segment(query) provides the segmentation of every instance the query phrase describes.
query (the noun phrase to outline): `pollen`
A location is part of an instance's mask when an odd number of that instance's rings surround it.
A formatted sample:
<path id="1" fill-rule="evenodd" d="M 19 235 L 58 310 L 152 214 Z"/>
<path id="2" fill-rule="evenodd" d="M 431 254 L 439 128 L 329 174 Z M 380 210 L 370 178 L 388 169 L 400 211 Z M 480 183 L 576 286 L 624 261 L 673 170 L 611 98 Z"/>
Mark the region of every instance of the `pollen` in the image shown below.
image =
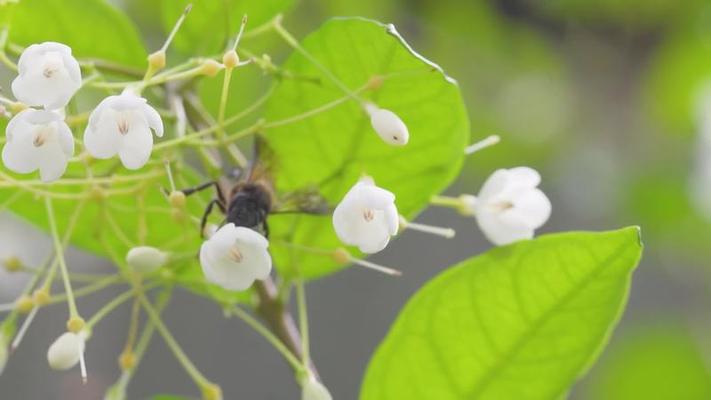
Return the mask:
<path id="1" fill-rule="evenodd" d="M 129 124 L 127 120 L 122 118 L 117 122 L 118 127 L 118 131 L 123 135 L 125 135 L 128 133 L 129 129 Z"/>
<path id="2" fill-rule="evenodd" d="M 234 247 L 231 247 L 229 253 L 229 257 L 233 260 L 238 263 L 242 262 L 243 258 L 242 254 L 236 246 L 232 246 Z"/>
<path id="3" fill-rule="evenodd" d="M 366 222 L 371 222 L 375 217 L 375 212 L 371 209 L 365 209 L 363 212 L 363 217 Z"/>

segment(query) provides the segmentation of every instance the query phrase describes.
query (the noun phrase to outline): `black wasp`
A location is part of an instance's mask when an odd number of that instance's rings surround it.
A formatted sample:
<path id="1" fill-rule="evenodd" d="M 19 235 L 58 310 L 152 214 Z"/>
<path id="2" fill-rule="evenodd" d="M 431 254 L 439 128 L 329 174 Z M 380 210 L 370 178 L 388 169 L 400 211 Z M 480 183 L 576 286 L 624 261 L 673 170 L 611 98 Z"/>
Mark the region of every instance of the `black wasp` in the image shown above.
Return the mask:
<path id="1" fill-rule="evenodd" d="M 218 181 L 210 181 L 195 187 L 181 190 L 187 196 L 214 186 L 217 195 L 209 202 L 201 219 L 200 229 L 203 236 L 207 220 L 216 205 L 225 216 L 223 223 L 232 223 L 238 226 L 250 228 L 268 237 L 269 233 L 267 219 L 269 215 L 292 213 L 299 213 L 321 215 L 329 213 L 329 207 L 324 198 L 314 189 L 307 189 L 290 193 L 278 199 L 275 194 L 270 173 L 271 168 L 259 156 L 265 156 L 266 144 L 259 139 L 255 143 L 255 154 L 245 174 L 238 170 L 235 178 L 223 178 Z"/>

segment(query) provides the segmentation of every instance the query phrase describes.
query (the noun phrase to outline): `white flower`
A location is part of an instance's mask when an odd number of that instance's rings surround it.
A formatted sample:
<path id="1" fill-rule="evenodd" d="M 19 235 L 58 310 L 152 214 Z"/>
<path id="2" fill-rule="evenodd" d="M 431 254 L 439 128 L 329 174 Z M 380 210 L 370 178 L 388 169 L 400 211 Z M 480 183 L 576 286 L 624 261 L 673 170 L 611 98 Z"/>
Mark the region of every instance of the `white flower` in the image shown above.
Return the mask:
<path id="1" fill-rule="evenodd" d="M 17 99 L 30 106 L 43 106 L 47 110 L 63 108 L 71 98 L 81 86 L 82 81 L 80 69 L 78 62 L 71 54 L 71 48 L 63 44 L 54 42 L 43 42 L 45 43 L 31 45 L 24 50 L 18 61 L 18 76 L 12 83 L 12 91 Z"/>
<path id="2" fill-rule="evenodd" d="M 375 185 L 372 179 L 364 178 L 355 184 L 336 207 L 333 214 L 333 225 L 336 233 L 340 240 L 349 245 L 358 246 L 363 253 L 377 253 L 386 247 L 391 237 L 398 232 L 399 220 L 399 214 L 394 203 L 395 199 L 394 194 Z"/>
<path id="3" fill-rule="evenodd" d="M 163 136 L 163 123 L 157 111 L 147 104 L 147 100 L 128 91 L 124 91 L 121 95 L 110 96 L 102 100 L 90 116 L 84 136 L 84 143 L 87 150 L 92 156 L 101 159 L 110 158 L 118 154 L 124 166 L 129 169 L 138 169 L 145 165 L 151 155 L 153 143 L 152 129 L 159 138 Z"/>
<path id="4" fill-rule="evenodd" d="M 241 227 L 236 227 L 232 222 L 223 226 L 202 244 L 200 251 L 200 262 L 207 280 L 229 290 L 244 290 L 250 287 L 256 279 L 266 279 L 269 275 L 272 265 L 271 256 L 267 250 L 268 242 L 266 238 L 252 229 Z"/>
<path id="5" fill-rule="evenodd" d="M 313 377 L 309 376 L 310 377 L 306 378 L 302 384 L 302 393 L 301 400 L 333 400 L 331 395 L 325 386 Z"/>
<path id="6" fill-rule="evenodd" d="M 476 216 L 480 228 L 488 239 L 496 245 L 503 245 L 520 240 L 533 238 L 535 230 L 543 225 L 549 218 L 551 211 L 551 203 L 544 193 L 537 187 L 541 179 L 538 172 L 528 167 L 516 167 L 518 168 L 496 170 L 485 182 L 477 198 L 470 196 L 463 196 L 462 198 L 470 213 Z"/>
<path id="7" fill-rule="evenodd" d="M 168 255 L 156 248 L 148 246 L 139 246 L 130 249 L 126 256 L 126 262 L 136 272 L 148 273 L 152 272 L 165 265 L 168 259 Z"/>
<path id="8" fill-rule="evenodd" d="M 81 333 L 78 334 L 70 332 L 66 332 L 55 340 L 49 348 L 47 355 L 48 362 L 51 368 L 57 370 L 66 370 L 75 366 L 83 355 L 85 346 L 85 336 Z"/>
<path id="9" fill-rule="evenodd" d="M 389 110 L 379 108 L 371 103 L 367 103 L 364 108 L 370 117 L 372 127 L 381 138 L 385 142 L 392 145 L 402 146 L 407 144 L 409 140 L 409 132 L 407 127 L 401 119 L 396 114 Z"/>
<path id="10" fill-rule="evenodd" d="M 12 171 L 19 173 L 29 173 L 39 169 L 42 181 L 50 182 L 62 176 L 66 169 L 68 161 L 74 151 L 74 139 L 68 126 L 57 113 L 43 110 L 26 109 L 15 116 L 8 124 L 6 130 L 6 136 L 7 140 L 2 152 L 2 159 L 5 166 Z"/>

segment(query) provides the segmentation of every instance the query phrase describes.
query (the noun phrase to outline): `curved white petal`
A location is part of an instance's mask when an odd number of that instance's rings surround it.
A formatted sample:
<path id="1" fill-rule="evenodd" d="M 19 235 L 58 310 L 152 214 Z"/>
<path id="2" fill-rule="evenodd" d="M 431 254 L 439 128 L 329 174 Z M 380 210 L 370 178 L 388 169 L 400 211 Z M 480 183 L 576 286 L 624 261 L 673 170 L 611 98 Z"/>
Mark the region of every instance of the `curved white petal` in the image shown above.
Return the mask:
<path id="1" fill-rule="evenodd" d="M 150 157 L 153 145 L 153 138 L 149 128 L 146 126 L 137 126 L 131 128 L 122 140 L 119 149 L 119 156 L 125 168 L 132 170 L 139 169 L 145 165 Z"/>
<path id="2" fill-rule="evenodd" d="M 508 170 L 509 172 L 510 179 L 518 186 L 533 188 L 539 185 L 541 181 L 541 177 L 539 173 L 535 170 L 529 167 L 516 167 Z"/>
<path id="3" fill-rule="evenodd" d="M 493 243 L 497 245 L 505 245 L 520 240 L 533 238 L 534 234 L 534 229 L 522 223 L 517 224 L 504 221 L 496 214 L 488 213 L 484 213 L 477 216 L 477 221 L 480 228 L 486 237 Z"/>
<path id="4" fill-rule="evenodd" d="M 158 112 L 153 108 L 147 104 L 144 104 L 142 108 L 146 118 L 149 127 L 154 130 L 156 136 L 161 137 L 163 136 L 164 130 L 163 123 L 161 118 Z"/>
<path id="5" fill-rule="evenodd" d="M 332 221 L 336 234 L 342 242 L 348 245 L 358 246 L 361 251 L 367 253 L 374 253 L 384 249 L 387 245 L 391 236 L 396 234 L 399 226 L 399 215 L 394 203 L 395 197 L 392 193 L 376 186 L 370 181 L 361 180 L 350 189 L 335 209 L 332 217 Z"/>
<path id="6" fill-rule="evenodd" d="M 63 370 L 70 369 L 78 363 L 81 355 L 84 351 L 84 339 L 78 334 L 66 332 L 55 340 L 49 348 L 47 355 L 48 362 L 51 368 L 57 370 Z"/>
<path id="7" fill-rule="evenodd" d="M 544 193 L 538 189 L 528 189 L 518 195 L 513 202 L 513 208 L 502 213 L 502 219 L 507 220 L 512 217 L 516 220 L 520 221 L 531 228 L 536 229 L 543 225 L 547 221 L 550 216 L 552 207 L 550 201 Z"/>
<path id="8" fill-rule="evenodd" d="M 271 271 L 272 263 L 271 257 L 267 251 L 268 241 L 261 235 L 255 231 L 244 227 L 236 227 L 231 223 L 223 226 L 209 239 L 204 242 L 200 251 L 200 263 L 207 280 L 229 290 L 244 290 L 250 287 L 256 279 L 265 279 Z"/>
<path id="9" fill-rule="evenodd" d="M 497 195 L 501 193 L 506 187 L 506 186 L 509 181 L 509 171 L 505 169 L 499 169 L 494 172 L 485 182 L 482 187 L 479 193 L 478 198 L 481 202 L 485 202 Z"/>
<path id="10" fill-rule="evenodd" d="M 81 74 L 78 62 L 71 54 L 71 49 L 65 45 L 53 42 L 47 42 L 29 46 L 22 54 L 18 63 L 18 75 L 13 81 L 11 86 L 13 93 L 17 99 L 31 106 L 43 106 L 47 109 L 56 109 L 64 107 L 81 86 Z"/>

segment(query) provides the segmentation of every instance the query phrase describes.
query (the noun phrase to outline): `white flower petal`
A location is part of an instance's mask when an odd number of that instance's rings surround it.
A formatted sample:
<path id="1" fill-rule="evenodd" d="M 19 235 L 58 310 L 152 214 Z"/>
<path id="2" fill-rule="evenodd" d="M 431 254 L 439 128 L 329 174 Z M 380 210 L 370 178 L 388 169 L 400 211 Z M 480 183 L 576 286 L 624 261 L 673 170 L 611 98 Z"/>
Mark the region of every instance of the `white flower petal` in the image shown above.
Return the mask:
<path id="1" fill-rule="evenodd" d="M 396 234 L 399 226 L 399 214 L 394 203 L 395 197 L 392 193 L 376 186 L 370 181 L 361 180 L 350 189 L 334 210 L 332 220 L 335 232 L 341 241 L 348 245 L 358 246 L 361 251 L 367 253 L 374 253 L 384 249 L 387 245 L 391 236 Z"/>
<path id="2" fill-rule="evenodd" d="M 497 170 L 488 178 L 477 199 L 472 197 L 469 205 L 472 209 L 481 229 L 489 240 L 498 245 L 507 244 L 518 240 L 532 238 L 535 230 L 544 224 L 550 216 L 551 210 L 551 205 L 549 200 L 537 186 L 541 180 L 539 172 L 527 167 Z"/>
<path id="3" fill-rule="evenodd" d="M 57 113 L 41 110 L 28 109 L 16 115 L 7 127 L 7 141 L 2 152 L 2 159 L 5 166 L 12 171 L 19 173 L 29 173 L 39 169 L 41 178 L 45 182 L 50 182 L 59 178 L 64 174 L 69 159 L 72 155 L 74 150 L 74 140 L 68 127 Z"/>
<path id="4" fill-rule="evenodd" d="M 501 220 L 498 215 L 490 213 L 477 214 L 477 221 L 480 228 L 486 237 L 493 243 L 497 245 L 505 245 L 520 240 L 533 238 L 534 234 L 534 229 L 522 223 L 518 224 L 511 224 Z"/>
<path id="5" fill-rule="evenodd" d="M 43 106 L 47 109 L 56 109 L 64 107 L 81 86 L 81 74 L 79 64 L 71 54 L 71 49 L 65 45 L 53 42 L 46 42 L 29 46 L 22 54 L 18 63 L 18 75 L 11 85 L 13 93 L 17 99 L 31 106 Z"/>
<path id="6" fill-rule="evenodd" d="M 256 279 L 265 279 L 271 271 L 272 265 L 271 257 L 268 252 L 268 240 L 255 231 L 244 227 L 236 227 L 231 222 L 222 227 L 201 246 L 200 255 L 201 266 L 207 280 L 229 290 L 244 290 L 250 287 Z"/>
<path id="7" fill-rule="evenodd" d="M 143 273 L 149 273 L 154 271 L 165 265 L 168 259 L 168 255 L 162 251 L 153 247 L 147 246 L 139 246 L 130 249 L 126 256 L 126 263 L 135 271 Z"/>
<path id="8" fill-rule="evenodd" d="M 153 145 L 153 137 L 148 127 L 144 126 L 137 126 L 131 128 L 122 140 L 119 150 L 119 156 L 123 164 L 127 169 L 134 170 L 139 169 L 145 165 L 150 157 Z"/>
<path id="9" fill-rule="evenodd" d="M 51 368 L 57 370 L 66 370 L 71 368 L 78 363 L 81 355 L 84 351 L 85 344 L 83 337 L 76 333 L 66 332 L 55 340 L 49 348 L 47 355 L 48 362 Z"/>
<path id="10" fill-rule="evenodd" d="M 401 119 L 396 114 L 389 110 L 379 108 L 371 104 L 365 108 L 368 113 L 369 113 L 372 127 L 381 138 L 385 142 L 392 145 L 401 146 L 406 145 L 409 140 L 409 132 L 407 127 Z"/>
<path id="11" fill-rule="evenodd" d="M 163 125 L 158 113 L 148 105 L 146 100 L 127 90 L 120 95 L 106 97 L 91 114 L 84 136 L 85 145 L 89 153 L 94 157 L 103 159 L 112 157 L 118 154 L 124 166 L 129 169 L 138 169 L 145 165 L 150 157 L 153 146 L 152 129 L 158 137 L 163 135 Z"/>
<path id="12" fill-rule="evenodd" d="M 306 378 L 302 385 L 302 393 L 301 400 L 332 400 L 332 396 L 324 385 L 312 377 L 308 377 L 310 378 Z"/>

